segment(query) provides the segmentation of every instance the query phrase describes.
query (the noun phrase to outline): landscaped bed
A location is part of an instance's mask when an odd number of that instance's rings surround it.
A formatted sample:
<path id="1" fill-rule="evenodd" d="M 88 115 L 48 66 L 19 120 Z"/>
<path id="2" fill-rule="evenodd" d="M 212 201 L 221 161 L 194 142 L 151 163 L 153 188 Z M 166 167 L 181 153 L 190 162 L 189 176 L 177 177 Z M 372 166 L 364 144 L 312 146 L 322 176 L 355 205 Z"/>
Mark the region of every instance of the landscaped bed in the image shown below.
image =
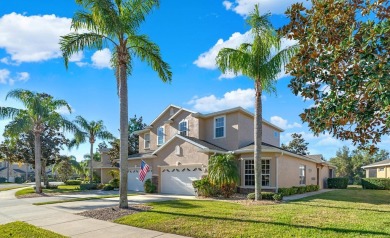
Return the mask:
<path id="1" fill-rule="evenodd" d="M 113 207 L 102 208 L 86 211 L 77 214 L 84 216 L 96 219 L 107 221 L 113 221 L 119 218 L 129 215 L 141 212 L 150 210 L 152 208 L 149 206 L 144 205 L 138 204 L 140 205 L 130 205 L 128 209 L 123 209 L 116 207 L 117 206 Z"/>
<path id="2" fill-rule="evenodd" d="M 22 222 L 14 222 L 3 225 L 0 225 L 0 238 L 18 238 L 33 237 L 40 238 L 38 237 L 53 238 L 60 238 L 67 237 L 56 233 L 36 227 L 32 225 Z"/>
<path id="3" fill-rule="evenodd" d="M 221 201 L 199 200 L 180 200 L 151 203 L 152 209 L 141 213 L 137 213 L 117 219 L 115 222 L 128 225 L 165 232 L 195 237 L 330 237 L 357 237 L 365 236 L 390 237 L 390 191 L 347 189 L 349 190 L 337 190 L 290 202 L 271 205 L 245 206 L 240 204 Z"/>

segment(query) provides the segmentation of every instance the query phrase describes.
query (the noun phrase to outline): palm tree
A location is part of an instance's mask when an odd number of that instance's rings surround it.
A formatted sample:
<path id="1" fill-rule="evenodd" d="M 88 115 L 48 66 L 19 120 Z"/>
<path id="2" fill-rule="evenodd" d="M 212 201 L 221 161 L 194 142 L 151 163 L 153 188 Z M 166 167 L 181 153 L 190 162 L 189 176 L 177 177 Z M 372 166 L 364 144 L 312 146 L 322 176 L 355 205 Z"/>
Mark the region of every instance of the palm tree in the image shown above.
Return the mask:
<path id="1" fill-rule="evenodd" d="M 278 35 L 268 19 L 270 14 L 260 15 L 258 5 L 255 5 L 255 10 L 248 16 L 247 23 L 252 27 L 251 31 L 253 38 L 253 43 L 243 43 L 237 49 L 225 48 L 221 49 L 217 55 L 216 62 L 219 68 L 223 73 L 232 72 L 236 74 L 240 73 L 254 80 L 255 88 L 255 109 L 254 132 L 254 137 L 255 149 L 254 153 L 255 179 L 255 188 L 256 200 L 261 199 L 261 186 L 262 182 L 261 175 L 261 154 L 262 132 L 262 91 L 271 92 L 275 90 L 274 84 L 277 79 L 283 65 L 285 65 L 295 51 L 295 46 L 280 50 L 281 46 L 281 39 Z"/>
<path id="2" fill-rule="evenodd" d="M 86 10 L 76 12 L 72 20 L 71 28 L 77 33 L 71 33 L 61 38 L 60 43 L 66 67 L 68 67 L 69 58 L 75 53 L 87 48 L 100 50 L 104 47 L 113 47 L 113 55 L 111 61 L 115 69 L 120 105 L 120 182 L 120 195 L 119 208 L 128 208 L 127 189 L 127 169 L 128 147 L 128 100 L 127 77 L 132 71 L 132 61 L 133 57 L 137 57 L 143 61 L 146 61 L 164 82 L 171 81 L 172 75 L 169 65 L 162 60 L 159 47 L 155 43 L 151 42 L 147 36 L 138 34 L 138 29 L 148 13 L 155 7 L 159 6 L 159 0 L 76 0 L 76 2 Z M 84 33 L 77 32 L 81 29 Z"/>
<path id="3" fill-rule="evenodd" d="M 75 133 L 75 139 L 71 141 L 69 148 L 70 147 L 77 146 L 88 141 L 90 144 L 90 151 L 89 158 L 94 158 L 95 160 L 94 154 L 94 150 L 93 146 L 97 139 L 107 140 L 114 139 L 114 137 L 108 130 L 107 132 L 102 120 L 96 121 L 91 121 L 89 122 L 81 116 L 77 116 L 74 122 L 79 128 L 79 133 Z M 90 164 L 90 183 L 93 183 L 93 163 L 91 159 Z"/>
<path id="4" fill-rule="evenodd" d="M 218 154 L 210 157 L 209 164 L 209 168 L 208 175 L 210 182 L 218 187 L 222 192 L 225 197 L 229 197 L 234 191 L 239 180 L 239 175 L 237 163 L 234 156 L 231 154 L 224 155 Z"/>
<path id="5" fill-rule="evenodd" d="M 62 128 L 67 131 L 76 133 L 77 129 L 71 122 L 67 120 L 56 111 L 61 108 L 65 108 L 71 113 L 71 109 L 67 102 L 63 100 L 55 100 L 49 94 L 32 92 L 27 90 L 12 90 L 7 95 L 5 99 L 12 98 L 21 102 L 25 107 L 25 109 L 18 109 L 10 107 L 0 107 L 0 119 L 9 118 L 14 119 L 7 127 L 7 133 L 12 137 L 17 137 L 20 133 L 32 132 L 34 135 L 35 169 L 36 193 L 42 193 L 41 182 L 41 137 L 45 127 L 47 126 L 57 128 Z"/>

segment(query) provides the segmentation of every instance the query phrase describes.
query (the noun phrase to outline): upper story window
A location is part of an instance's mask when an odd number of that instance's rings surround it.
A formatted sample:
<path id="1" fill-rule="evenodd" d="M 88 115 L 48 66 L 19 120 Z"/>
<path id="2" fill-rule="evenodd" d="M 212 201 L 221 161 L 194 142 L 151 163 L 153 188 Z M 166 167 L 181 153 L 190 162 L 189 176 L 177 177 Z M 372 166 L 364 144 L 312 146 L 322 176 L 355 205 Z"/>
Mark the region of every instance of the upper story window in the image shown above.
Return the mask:
<path id="1" fill-rule="evenodd" d="M 179 125 L 179 134 L 183 136 L 188 136 L 188 121 L 186 120 L 184 120 L 180 122 Z"/>
<path id="2" fill-rule="evenodd" d="M 150 134 L 148 133 L 147 132 L 144 136 L 144 147 L 145 149 L 149 149 L 150 147 Z"/>
<path id="3" fill-rule="evenodd" d="M 299 184 L 301 185 L 305 185 L 306 183 L 306 166 L 304 165 L 300 165 L 299 168 L 300 171 L 299 175 L 300 173 L 299 178 Z"/>
<path id="4" fill-rule="evenodd" d="M 157 145 L 160 145 L 164 144 L 165 140 L 164 129 L 164 127 L 162 126 L 158 128 L 157 131 Z"/>
<path id="5" fill-rule="evenodd" d="M 274 137 L 277 138 L 279 137 L 279 133 L 276 131 L 274 131 Z"/>
<path id="6" fill-rule="evenodd" d="M 225 137 L 226 117 L 224 116 L 220 116 L 222 117 L 215 117 L 214 120 L 214 138 L 221 138 Z"/>

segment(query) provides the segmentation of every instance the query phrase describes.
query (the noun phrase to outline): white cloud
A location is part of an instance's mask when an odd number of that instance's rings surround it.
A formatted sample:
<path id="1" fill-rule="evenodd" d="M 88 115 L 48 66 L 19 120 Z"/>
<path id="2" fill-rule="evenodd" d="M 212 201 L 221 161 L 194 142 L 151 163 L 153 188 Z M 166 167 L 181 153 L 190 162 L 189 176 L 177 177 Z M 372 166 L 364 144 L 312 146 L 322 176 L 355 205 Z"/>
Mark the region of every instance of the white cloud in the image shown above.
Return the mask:
<path id="1" fill-rule="evenodd" d="M 250 31 L 247 32 L 243 34 L 242 34 L 238 32 L 232 34 L 232 35 L 228 40 L 224 41 L 223 39 L 219 39 L 215 45 L 206 52 L 202 53 L 198 58 L 198 59 L 194 61 L 194 64 L 201 68 L 212 69 L 217 69 L 216 62 L 215 60 L 217 56 L 219 51 L 223 48 L 237 48 L 240 44 L 245 43 L 247 43 L 251 41 L 251 36 Z"/>
<path id="2" fill-rule="evenodd" d="M 111 62 L 110 64 L 111 55 L 111 51 L 107 48 L 104 49 L 99 51 L 97 51 L 92 55 L 91 60 L 92 62 L 92 66 L 100 69 L 105 68 L 111 68 Z"/>
<path id="3" fill-rule="evenodd" d="M 237 75 L 232 72 L 228 71 L 230 72 L 227 72 L 223 74 L 222 74 L 217 78 L 221 80 L 224 79 L 231 79 L 242 75 L 243 74 L 239 73 Z"/>
<path id="4" fill-rule="evenodd" d="M 0 83 L 3 84 L 8 84 L 13 85 L 15 82 L 20 81 L 26 82 L 30 77 L 29 73 L 25 72 L 18 72 L 13 78 L 10 71 L 6 69 L 0 69 Z"/>
<path id="5" fill-rule="evenodd" d="M 286 0 L 277 0 L 279 1 L 271 0 L 237 0 L 233 1 L 223 1 L 223 5 L 227 10 L 231 10 L 244 17 L 248 15 L 253 11 L 256 4 L 259 4 L 259 10 L 262 15 L 269 12 L 273 14 L 284 14 L 288 7 L 297 2 L 303 2 L 303 5 L 307 7 L 311 5 L 310 1 Z"/>
<path id="6" fill-rule="evenodd" d="M 55 111 L 58 113 L 64 115 L 69 115 L 70 113 L 67 107 L 62 107 L 57 110 Z M 72 113 L 76 112 L 75 111 L 75 109 L 70 105 Z"/>
<path id="7" fill-rule="evenodd" d="M 38 62 L 60 57 L 61 57 L 60 47 L 58 43 L 61 36 L 69 33 L 70 29 L 71 19 L 58 17 L 54 15 L 41 15 L 27 16 L 15 13 L 11 13 L 2 16 L 0 19 L 0 30 L 1 34 L 0 41 L 0 48 L 3 48 L 10 56 L 10 58 L 3 58 L 1 62 L 10 64 L 10 61 L 18 63 L 25 62 Z"/>
<path id="8" fill-rule="evenodd" d="M 69 58 L 69 62 L 79 62 L 83 60 L 84 56 L 83 52 L 81 51 L 78 52 L 74 54 Z"/>
<path id="9" fill-rule="evenodd" d="M 205 96 L 200 98 L 196 96 L 187 103 L 193 106 L 194 111 L 205 112 L 213 112 L 240 106 L 244 108 L 254 108 L 255 89 L 238 89 L 233 91 L 227 92 L 222 96 L 224 97 L 219 98 L 214 95 Z M 263 101 L 265 98 L 263 95 Z"/>
<path id="10" fill-rule="evenodd" d="M 302 127 L 302 125 L 296 122 L 292 123 L 293 124 L 288 124 L 288 120 L 282 118 L 282 117 L 277 116 L 273 116 L 270 118 L 270 122 L 275 125 L 283 129 L 300 128 Z"/>

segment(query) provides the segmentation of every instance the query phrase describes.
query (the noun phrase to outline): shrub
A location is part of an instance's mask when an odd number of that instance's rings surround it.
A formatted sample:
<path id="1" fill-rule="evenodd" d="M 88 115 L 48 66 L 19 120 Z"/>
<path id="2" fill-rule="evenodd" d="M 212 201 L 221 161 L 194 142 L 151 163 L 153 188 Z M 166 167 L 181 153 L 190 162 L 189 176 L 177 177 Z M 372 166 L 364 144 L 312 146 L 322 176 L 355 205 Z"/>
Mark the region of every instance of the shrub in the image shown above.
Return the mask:
<path id="1" fill-rule="evenodd" d="M 346 189 L 348 185 L 348 178 L 344 178 L 340 177 L 341 178 L 328 178 L 327 183 L 328 181 L 328 188 L 342 189 Z"/>
<path id="2" fill-rule="evenodd" d="M 209 161 L 208 176 L 211 183 L 219 188 L 222 195 L 227 198 L 231 196 L 235 192 L 237 184 L 239 180 L 239 172 L 236 159 L 235 159 L 234 155 L 230 154 L 224 155 L 218 154 L 210 157 Z"/>
<path id="3" fill-rule="evenodd" d="M 16 177 L 15 179 L 15 183 L 16 183 L 20 184 L 25 182 L 25 178 L 23 177 Z"/>
<path id="4" fill-rule="evenodd" d="M 282 200 L 283 196 L 282 194 L 276 194 L 272 192 L 261 192 L 262 200 L 273 200 L 278 201 Z M 250 200 L 254 200 L 255 198 L 255 193 L 250 193 L 247 195 L 247 199 Z"/>
<path id="5" fill-rule="evenodd" d="M 67 185 L 81 185 L 81 181 L 79 180 L 68 180 L 64 183 Z"/>
<path id="6" fill-rule="evenodd" d="M 144 191 L 147 193 L 155 193 L 156 191 L 156 186 L 152 183 L 151 179 L 147 179 L 144 184 Z"/>
<path id="7" fill-rule="evenodd" d="M 285 196 L 289 196 L 297 194 L 301 194 L 303 193 L 317 191 L 319 190 L 319 186 L 317 185 L 308 185 L 306 186 L 297 187 L 285 188 L 280 188 L 278 189 L 278 193 L 282 195 L 282 197 Z"/>
<path id="8" fill-rule="evenodd" d="M 114 188 L 119 188 L 120 184 L 120 180 L 117 178 L 115 178 L 111 180 L 110 179 L 109 184 Z"/>
<path id="9" fill-rule="evenodd" d="M 96 190 L 98 186 L 96 183 L 92 183 L 94 184 L 81 184 L 80 187 L 81 190 Z"/>
<path id="10" fill-rule="evenodd" d="M 103 190 L 106 191 L 114 190 L 114 187 L 110 184 L 106 184 L 103 186 Z"/>
<path id="11" fill-rule="evenodd" d="M 390 178 L 362 178 L 362 185 L 363 189 L 368 189 L 385 190 L 390 190 Z"/>
<path id="12" fill-rule="evenodd" d="M 49 184 L 45 187 L 48 189 L 58 189 L 58 185 L 50 184 Z"/>
<path id="13" fill-rule="evenodd" d="M 193 181 L 193 186 L 197 195 L 197 196 L 212 197 L 217 196 L 218 194 L 218 189 L 213 185 L 211 183 L 208 178 L 208 177 L 201 178 L 203 179 Z"/>
<path id="14" fill-rule="evenodd" d="M 317 191 L 319 190 L 319 186 L 317 185 L 310 185 L 306 186 L 306 192 L 310 192 Z"/>
<path id="15" fill-rule="evenodd" d="M 0 183 L 5 183 L 7 180 L 5 177 L 0 177 Z"/>

